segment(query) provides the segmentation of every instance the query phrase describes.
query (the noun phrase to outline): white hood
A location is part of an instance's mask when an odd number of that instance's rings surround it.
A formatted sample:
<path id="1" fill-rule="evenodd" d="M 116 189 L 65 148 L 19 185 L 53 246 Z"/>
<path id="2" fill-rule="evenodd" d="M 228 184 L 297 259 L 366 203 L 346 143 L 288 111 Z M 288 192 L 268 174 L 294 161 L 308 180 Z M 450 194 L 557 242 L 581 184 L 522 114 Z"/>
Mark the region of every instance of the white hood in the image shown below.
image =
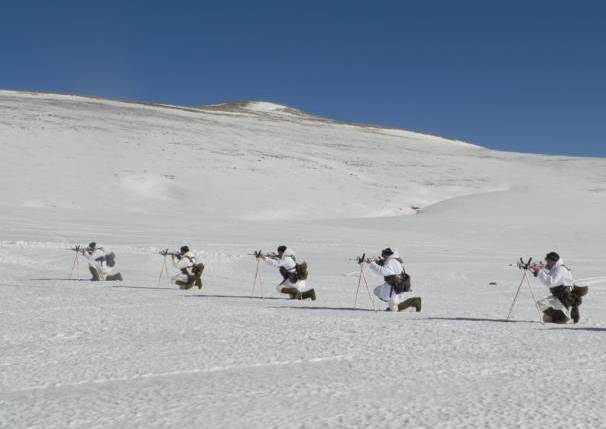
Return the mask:
<path id="1" fill-rule="evenodd" d="M 571 286 L 573 283 L 573 277 L 571 271 L 564 266 L 563 258 L 560 258 L 554 265 L 550 270 L 546 267 L 539 271 L 537 278 L 542 285 L 549 288 L 560 286 Z"/>
<path id="2" fill-rule="evenodd" d="M 282 258 L 289 257 L 295 257 L 296 255 L 294 251 L 292 249 L 288 248 L 284 251 Z"/>

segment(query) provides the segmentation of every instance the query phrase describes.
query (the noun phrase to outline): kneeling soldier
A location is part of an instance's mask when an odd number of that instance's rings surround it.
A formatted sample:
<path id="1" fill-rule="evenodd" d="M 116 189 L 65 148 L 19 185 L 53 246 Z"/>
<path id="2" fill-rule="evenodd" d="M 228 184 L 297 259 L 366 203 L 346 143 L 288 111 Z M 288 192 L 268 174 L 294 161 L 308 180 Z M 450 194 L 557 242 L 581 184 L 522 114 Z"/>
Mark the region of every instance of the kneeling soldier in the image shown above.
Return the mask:
<path id="1" fill-rule="evenodd" d="M 582 302 L 582 296 L 586 295 L 588 291 L 587 287 L 573 285 L 573 277 L 571 271 L 563 263 L 563 261 L 556 252 L 549 252 L 545 258 L 545 265 L 535 265 L 530 267 L 531 271 L 541 284 L 549 288 L 551 295 L 540 300 L 536 303 L 543 312 L 543 318 L 544 322 L 562 324 L 567 323 L 571 318 L 576 325 L 580 318 L 579 307 Z"/>
<path id="2" fill-rule="evenodd" d="M 416 297 L 406 298 L 406 293 L 411 292 L 410 283 L 410 276 L 404 271 L 403 262 L 398 252 L 394 252 L 389 248 L 383 249 L 381 255 L 382 259 L 375 261 L 367 258 L 367 262 L 372 270 L 384 277 L 385 283 L 375 288 L 374 293 L 379 299 L 389 304 L 388 310 L 396 312 L 404 310 L 410 307 L 414 307 L 418 313 L 421 311 L 421 297 Z"/>
<path id="3" fill-rule="evenodd" d="M 194 285 L 201 289 L 202 287 L 202 283 L 201 276 L 205 267 L 202 263 L 198 263 L 195 257 L 188 246 L 181 246 L 179 253 L 175 253 L 171 254 L 173 265 L 180 270 L 179 274 L 173 276 L 172 281 L 182 289 L 191 289 Z"/>
<path id="4" fill-rule="evenodd" d="M 307 299 L 316 300 L 315 289 L 307 287 L 306 283 L 307 273 L 307 264 L 304 262 L 300 264 L 296 264 L 296 255 L 292 250 L 283 245 L 277 248 L 277 256 L 276 260 L 260 253 L 258 257 L 275 267 L 279 268 L 280 273 L 284 279 L 277 287 L 278 293 L 284 293 L 289 295 L 291 299 Z"/>
<path id="5" fill-rule="evenodd" d="M 90 242 L 87 247 L 83 248 L 78 247 L 82 255 L 88 260 L 89 266 L 89 270 L 92 276 L 91 281 L 122 281 L 123 279 L 121 273 L 117 270 L 114 251 L 106 253 L 103 247 L 99 246 L 94 242 Z"/>

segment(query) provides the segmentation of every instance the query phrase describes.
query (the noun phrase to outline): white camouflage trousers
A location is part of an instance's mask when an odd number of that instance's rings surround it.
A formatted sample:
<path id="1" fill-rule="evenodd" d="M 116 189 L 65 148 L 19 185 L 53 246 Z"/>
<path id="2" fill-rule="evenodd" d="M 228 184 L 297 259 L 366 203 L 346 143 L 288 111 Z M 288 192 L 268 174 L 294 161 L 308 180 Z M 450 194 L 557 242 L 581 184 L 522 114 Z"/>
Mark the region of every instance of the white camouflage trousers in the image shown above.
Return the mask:
<path id="1" fill-rule="evenodd" d="M 280 284 L 276 286 L 276 290 L 280 293 L 282 288 L 294 288 L 298 290 L 300 292 L 304 292 L 310 289 L 306 284 L 306 280 L 299 280 L 295 283 L 289 282 L 291 281 L 287 279 L 287 280 Z"/>
<path id="2" fill-rule="evenodd" d="M 566 316 L 566 317 L 570 318 L 570 312 L 562 303 L 558 298 L 552 295 L 550 295 L 537 301 L 537 304 L 542 312 L 549 308 L 553 308 L 553 309 L 562 311 Z"/>
<path id="3" fill-rule="evenodd" d="M 390 307 L 396 306 L 402 302 L 407 299 L 407 294 L 411 292 L 405 292 L 397 294 L 395 292 L 390 295 L 391 290 L 391 286 L 385 282 L 383 285 L 377 286 L 374 290 L 374 294 L 382 301 L 389 303 Z"/>
<path id="4" fill-rule="evenodd" d="M 98 264 L 89 264 L 89 268 L 92 270 L 96 271 L 98 277 L 100 281 L 105 281 L 108 276 L 113 275 L 115 270 L 114 267 L 108 267 L 104 265 Z"/>

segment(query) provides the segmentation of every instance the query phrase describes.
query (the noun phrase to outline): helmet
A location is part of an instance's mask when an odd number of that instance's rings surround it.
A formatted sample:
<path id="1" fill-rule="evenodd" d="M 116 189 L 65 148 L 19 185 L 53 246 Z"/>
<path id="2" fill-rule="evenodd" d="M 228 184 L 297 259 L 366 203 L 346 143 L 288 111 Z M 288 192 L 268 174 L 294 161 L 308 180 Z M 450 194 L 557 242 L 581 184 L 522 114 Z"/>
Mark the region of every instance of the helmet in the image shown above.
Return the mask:
<path id="1" fill-rule="evenodd" d="M 545 258 L 546 260 L 556 262 L 560 259 L 560 256 L 554 251 L 550 252 L 545 256 Z"/>
<path id="2" fill-rule="evenodd" d="M 381 256 L 384 257 L 388 257 L 394 254 L 394 253 L 391 248 L 386 248 L 381 251 Z"/>
<path id="3" fill-rule="evenodd" d="M 96 242 L 90 242 L 88 245 L 88 249 L 93 250 L 96 248 Z"/>
<path id="4" fill-rule="evenodd" d="M 184 254 L 190 251 L 189 247 L 187 246 L 182 246 L 180 249 L 180 253 L 183 254 Z"/>
<path id="5" fill-rule="evenodd" d="M 288 247 L 284 245 L 280 245 L 277 249 L 278 253 L 285 252 L 287 248 Z"/>

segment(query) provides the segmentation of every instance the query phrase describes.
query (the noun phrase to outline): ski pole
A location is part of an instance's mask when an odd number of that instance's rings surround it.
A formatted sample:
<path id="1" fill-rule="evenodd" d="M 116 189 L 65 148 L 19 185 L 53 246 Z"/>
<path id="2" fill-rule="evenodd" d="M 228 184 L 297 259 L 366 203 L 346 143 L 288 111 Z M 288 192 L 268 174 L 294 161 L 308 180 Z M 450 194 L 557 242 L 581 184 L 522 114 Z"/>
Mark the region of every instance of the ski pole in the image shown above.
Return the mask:
<path id="1" fill-rule="evenodd" d="M 359 291 L 361 285 L 363 272 L 363 267 L 360 263 L 360 272 L 357 286 L 355 296 L 354 304 L 354 308 L 357 308 L 357 302 Z"/>
<path id="2" fill-rule="evenodd" d="M 511 305 L 506 319 L 508 322 L 510 319 L 510 317 L 516 302 L 521 288 L 526 277 L 526 272 L 525 270 L 521 280 Z"/>
<path id="3" fill-rule="evenodd" d="M 257 261 L 256 269 L 254 277 L 252 290 L 251 292 L 251 296 L 254 296 L 254 294 L 256 287 L 257 283 L 257 279 L 261 280 L 260 279 L 260 271 L 259 266 L 260 262 L 258 258 Z"/>
<path id="4" fill-rule="evenodd" d="M 526 281 L 532 297 L 533 301 L 538 312 L 540 322 L 544 324 L 544 321 L 542 315 L 542 311 L 541 311 L 539 306 L 528 276 L 526 276 Z"/>
<path id="5" fill-rule="evenodd" d="M 165 254 L 164 256 L 164 259 L 160 274 L 159 273 L 158 283 L 158 287 L 160 287 L 161 282 L 163 274 L 164 275 L 166 275 L 167 282 L 167 286 L 170 287 L 170 280 L 169 278 L 167 265 L 166 258 L 167 258 Z"/>
<path id="6" fill-rule="evenodd" d="M 369 299 L 373 308 L 373 309 L 376 313 L 377 310 L 376 309 L 375 303 L 370 291 L 366 277 L 364 272 L 362 270 L 362 274 L 366 289 L 368 293 Z"/>
<path id="7" fill-rule="evenodd" d="M 79 267 L 78 252 L 76 252 L 75 257 L 73 262 L 72 267 L 69 278 L 72 279 L 73 275 L 73 273 L 77 266 L 78 272 L 78 276 L 79 274 Z"/>

